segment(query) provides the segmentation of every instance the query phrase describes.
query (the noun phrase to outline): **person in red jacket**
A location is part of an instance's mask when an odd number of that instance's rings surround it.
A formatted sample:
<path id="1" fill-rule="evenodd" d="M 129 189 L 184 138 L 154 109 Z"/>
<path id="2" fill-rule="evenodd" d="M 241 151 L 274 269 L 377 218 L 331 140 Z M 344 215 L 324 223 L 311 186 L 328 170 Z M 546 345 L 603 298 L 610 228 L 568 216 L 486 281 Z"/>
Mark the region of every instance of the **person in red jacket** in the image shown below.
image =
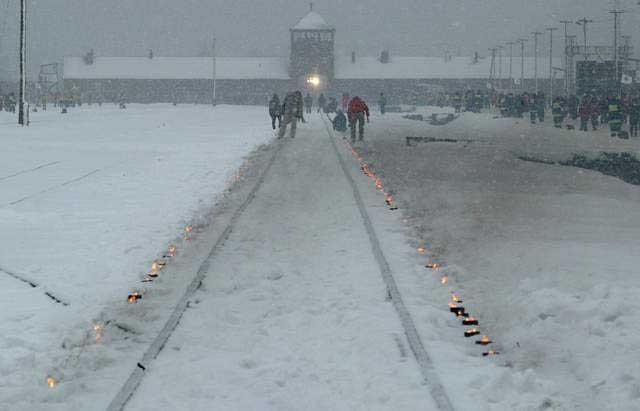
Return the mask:
<path id="1" fill-rule="evenodd" d="M 356 96 L 351 99 L 348 108 L 348 117 L 351 134 L 351 142 L 355 142 L 356 136 L 356 126 L 358 126 L 359 136 L 359 140 L 362 141 L 364 137 L 364 130 L 365 114 L 367 123 L 369 122 L 369 118 L 370 114 L 369 109 L 367 105 L 362 99 Z"/>

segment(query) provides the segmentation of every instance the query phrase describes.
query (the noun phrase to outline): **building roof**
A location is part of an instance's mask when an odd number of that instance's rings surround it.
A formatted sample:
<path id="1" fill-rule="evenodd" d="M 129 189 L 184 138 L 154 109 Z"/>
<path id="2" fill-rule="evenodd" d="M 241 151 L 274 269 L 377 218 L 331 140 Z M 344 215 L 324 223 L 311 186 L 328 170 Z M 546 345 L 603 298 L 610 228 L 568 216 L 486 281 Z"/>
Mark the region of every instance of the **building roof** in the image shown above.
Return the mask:
<path id="1" fill-rule="evenodd" d="M 381 63 L 376 57 L 357 57 L 353 64 L 350 56 L 337 56 L 335 60 L 335 78 L 340 79 L 481 79 L 489 77 L 491 58 L 482 58 L 474 65 L 471 57 L 455 57 L 448 62 L 440 57 L 411 57 L 391 56 L 389 63 Z M 144 57 L 97 57 L 92 65 L 86 65 L 81 57 L 67 57 L 64 61 L 64 78 L 69 79 L 211 79 L 213 74 L 212 57 L 197 58 L 187 57 L 155 57 L 151 59 Z M 281 57 L 217 57 L 216 62 L 216 75 L 218 79 L 240 80 L 245 79 L 280 80 L 289 79 L 288 69 L 289 59 Z M 538 58 L 538 78 L 544 79 L 549 77 L 549 58 Z M 525 78 L 530 79 L 534 78 L 534 60 L 531 56 L 524 59 Z M 520 79 L 520 58 L 514 58 L 512 69 L 514 79 Z M 502 78 L 509 78 L 509 58 L 503 58 L 502 67 Z M 562 59 L 556 58 L 553 62 L 555 67 L 562 66 Z M 499 59 L 496 59 L 496 76 L 499 72 Z"/>
<path id="2" fill-rule="evenodd" d="M 213 61 L 211 57 L 155 57 L 151 59 L 144 57 L 96 57 L 93 64 L 87 65 L 81 57 L 64 57 L 64 78 L 69 79 L 211 79 L 213 75 Z M 289 79 L 287 59 L 276 57 L 217 57 L 216 62 L 216 78 L 221 80 L 228 79 L 232 80 L 251 79 Z"/>
<path id="3" fill-rule="evenodd" d="M 322 16 L 315 12 L 311 11 L 294 26 L 292 30 L 333 30 L 333 27 L 326 22 Z"/>
<path id="4" fill-rule="evenodd" d="M 472 57 L 455 57 L 448 61 L 441 57 L 391 57 L 389 63 L 381 63 L 376 57 L 356 57 L 356 62 L 352 63 L 351 56 L 337 56 L 335 60 L 335 78 L 340 79 L 480 79 L 489 77 L 491 62 L 491 58 L 482 58 L 474 65 Z M 524 78 L 529 79 L 535 78 L 534 57 L 524 57 Z M 538 78 L 543 79 L 549 77 L 549 58 L 538 58 Z M 521 58 L 513 58 L 512 75 L 514 79 L 519 79 L 521 74 Z M 502 58 L 502 78 L 507 79 L 509 75 L 509 58 Z M 562 67 L 562 58 L 553 58 L 554 67 Z M 498 76 L 500 63 L 497 57 L 495 63 L 496 77 Z"/>

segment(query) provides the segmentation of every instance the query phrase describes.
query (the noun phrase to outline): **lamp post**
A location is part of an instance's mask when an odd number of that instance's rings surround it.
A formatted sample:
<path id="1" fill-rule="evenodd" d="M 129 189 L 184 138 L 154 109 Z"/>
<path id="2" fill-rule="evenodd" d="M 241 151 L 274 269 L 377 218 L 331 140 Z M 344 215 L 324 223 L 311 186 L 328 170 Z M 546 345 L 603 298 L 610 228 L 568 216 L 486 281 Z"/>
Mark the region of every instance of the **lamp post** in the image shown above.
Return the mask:
<path id="1" fill-rule="evenodd" d="M 25 125 L 25 114 L 24 110 L 26 90 L 26 0 L 20 0 L 20 24 L 19 47 L 19 63 L 20 79 L 19 88 L 18 111 L 18 123 L 23 126 Z"/>
<path id="2" fill-rule="evenodd" d="M 217 75 L 216 71 L 217 67 L 216 68 L 217 63 L 216 58 L 216 39 L 214 36 L 213 40 L 212 51 L 212 106 L 216 107 L 216 79 Z"/>
<path id="3" fill-rule="evenodd" d="M 558 29 L 553 27 L 552 27 L 545 29 L 549 31 L 550 37 L 550 41 L 549 68 L 550 90 L 549 98 L 550 104 L 551 105 L 553 101 L 553 88 L 554 90 L 553 83 L 553 32 Z"/>
<path id="4" fill-rule="evenodd" d="M 527 39 L 522 38 L 517 41 L 520 43 L 521 47 L 521 74 L 520 87 L 521 91 L 524 91 L 524 43 L 528 41 L 528 39 Z"/>
<path id="5" fill-rule="evenodd" d="M 537 31 L 532 33 L 534 37 L 534 68 L 535 88 L 535 92 L 537 95 L 538 91 L 538 36 L 542 35 L 544 33 L 540 32 Z"/>
<path id="6" fill-rule="evenodd" d="M 513 93 L 513 75 L 512 71 L 513 67 L 513 48 L 514 42 L 508 42 L 509 47 L 510 51 L 509 60 L 509 79 L 510 93 Z"/>

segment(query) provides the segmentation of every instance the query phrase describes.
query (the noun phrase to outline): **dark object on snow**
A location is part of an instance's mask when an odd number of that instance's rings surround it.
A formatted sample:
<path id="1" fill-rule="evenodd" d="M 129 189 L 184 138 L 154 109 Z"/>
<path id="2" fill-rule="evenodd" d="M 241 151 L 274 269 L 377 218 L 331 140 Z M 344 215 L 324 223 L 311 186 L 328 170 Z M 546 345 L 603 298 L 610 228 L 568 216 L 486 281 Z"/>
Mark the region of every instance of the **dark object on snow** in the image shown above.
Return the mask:
<path id="1" fill-rule="evenodd" d="M 520 156 L 517 158 L 523 161 L 538 163 L 550 165 L 554 165 L 557 163 L 553 161 L 541 158 L 537 158 L 528 156 Z"/>
<path id="2" fill-rule="evenodd" d="M 445 138 L 423 137 L 408 136 L 406 139 L 406 146 L 412 146 L 412 141 L 417 143 L 421 142 L 428 143 L 471 143 L 475 141 L 471 140 L 460 140 Z"/>
<path id="3" fill-rule="evenodd" d="M 450 307 L 450 311 L 458 316 L 463 316 L 465 313 L 465 308 L 460 306 L 455 306 L 457 307 Z"/>
<path id="4" fill-rule="evenodd" d="M 429 121 L 430 125 L 440 126 L 445 125 L 451 122 L 457 118 L 454 114 L 450 113 L 446 113 L 436 114 L 435 113 L 430 116 Z"/>
<path id="5" fill-rule="evenodd" d="M 576 154 L 569 160 L 558 163 L 565 166 L 571 166 L 598 171 L 606 175 L 616 177 L 630 184 L 636 185 L 640 185 L 640 162 L 634 154 L 628 152 L 616 153 L 607 153 L 603 152 L 597 158 L 589 158 L 583 155 Z"/>
<path id="6" fill-rule="evenodd" d="M 463 325 L 467 326 L 478 325 L 478 320 L 474 318 L 475 319 L 466 318 L 464 320 L 463 318 L 462 325 Z"/>
<path id="7" fill-rule="evenodd" d="M 402 106 L 398 105 L 390 105 L 386 106 L 386 112 L 389 113 L 412 113 L 416 111 L 416 107 L 414 106 L 407 107 L 403 108 Z"/>
<path id="8" fill-rule="evenodd" d="M 566 126 L 567 130 L 575 130 L 575 126 L 570 124 L 567 124 Z"/>
<path id="9" fill-rule="evenodd" d="M 468 338 L 480 334 L 480 331 L 476 329 L 472 329 L 464 332 L 464 336 Z"/>
<path id="10" fill-rule="evenodd" d="M 482 353 L 483 357 L 495 355 L 499 355 L 499 352 L 495 351 L 491 351 L 487 352 L 484 352 Z"/>

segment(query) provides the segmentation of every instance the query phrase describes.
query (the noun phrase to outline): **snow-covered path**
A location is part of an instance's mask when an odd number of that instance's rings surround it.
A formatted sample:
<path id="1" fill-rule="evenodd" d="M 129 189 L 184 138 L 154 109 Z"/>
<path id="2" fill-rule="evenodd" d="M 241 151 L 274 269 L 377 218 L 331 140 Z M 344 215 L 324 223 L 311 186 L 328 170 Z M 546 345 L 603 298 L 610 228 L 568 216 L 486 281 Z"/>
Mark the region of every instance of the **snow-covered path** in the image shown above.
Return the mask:
<path id="1" fill-rule="evenodd" d="M 291 409 L 395 409 L 436 409 L 407 343 L 403 329 L 387 294 L 350 186 L 340 166 L 320 119 L 315 116 L 308 125 L 301 128 L 295 140 L 287 141 L 254 201 L 241 217 L 227 242 L 212 259 L 203 286 L 193 297 L 193 303 L 163 351 L 147 369 L 144 380 L 126 409 L 135 410 L 158 409 Z"/>

